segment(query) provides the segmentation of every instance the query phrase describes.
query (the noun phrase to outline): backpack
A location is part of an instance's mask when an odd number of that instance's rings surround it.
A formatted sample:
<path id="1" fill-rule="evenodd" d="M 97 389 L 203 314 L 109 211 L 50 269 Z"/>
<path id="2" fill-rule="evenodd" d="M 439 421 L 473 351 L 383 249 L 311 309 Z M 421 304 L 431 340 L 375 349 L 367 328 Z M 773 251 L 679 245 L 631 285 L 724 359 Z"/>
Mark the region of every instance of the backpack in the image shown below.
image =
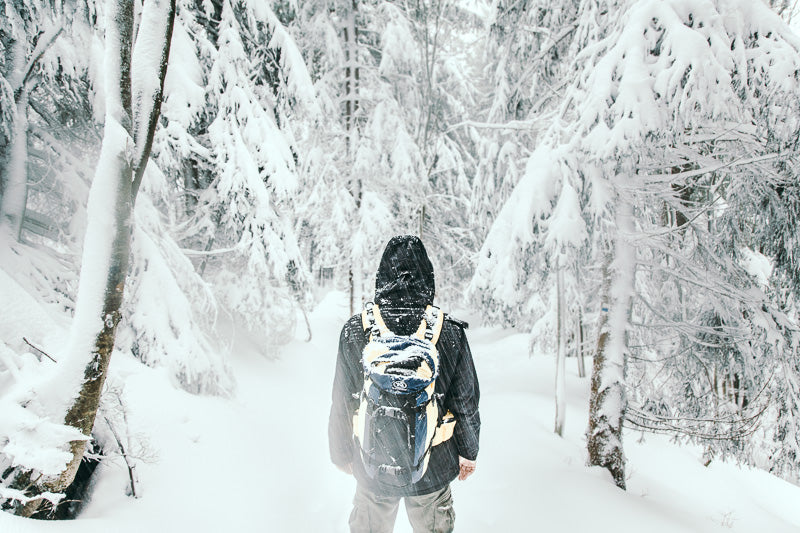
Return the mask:
<path id="1" fill-rule="evenodd" d="M 370 338 L 362 353 L 364 384 L 359 397 L 360 403 L 353 420 L 354 433 L 366 473 L 372 478 L 389 485 L 400 487 L 415 483 L 421 479 L 427 470 L 431 448 L 447 440 L 452 436 L 456 418 L 449 411 L 443 415 L 442 395 L 434 393 L 439 367 L 439 359 L 436 345 L 444 320 L 443 313 L 436 307 L 428 306 L 418 330 L 410 336 L 397 335 L 390 331 L 382 319 L 378 306 L 369 302 L 362 313 L 362 323 Z"/>

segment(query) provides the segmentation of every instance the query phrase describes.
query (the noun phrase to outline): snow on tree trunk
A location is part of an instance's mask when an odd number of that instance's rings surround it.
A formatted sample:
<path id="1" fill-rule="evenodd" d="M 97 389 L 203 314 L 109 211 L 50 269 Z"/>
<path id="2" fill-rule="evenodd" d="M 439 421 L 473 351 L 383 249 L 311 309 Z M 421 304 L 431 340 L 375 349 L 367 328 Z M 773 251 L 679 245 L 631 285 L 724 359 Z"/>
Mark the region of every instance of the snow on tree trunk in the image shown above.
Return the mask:
<path id="1" fill-rule="evenodd" d="M 0 149 L 0 153 L 6 152 L 0 160 L 0 171 L 3 183 L 0 207 L 0 227 L 4 227 L 19 241 L 28 198 L 28 137 L 29 129 L 28 110 L 30 94 L 35 84 L 31 76 L 35 67 L 43 55 L 47 51 L 62 32 L 62 26 L 52 25 L 46 29 L 39 29 L 35 48 L 28 55 L 25 31 L 25 23 L 14 5 L 9 7 L 4 14 L 8 18 L 13 28 L 12 33 L 21 32 L 13 38 L 3 43 L 6 47 L 6 89 L 13 99 L 13 110 L 11 118 L 10 138 L 7 145 Z M 21 12 L 25 11 L 24 7 L 20 6 Z M 4 103 L 0 98 L 0 108 Z"/>
<path id="2" fill-rule="evenodd" d="M 160 114 L 172 37 L 174 27 L 174 15 L 176 11 L 176 0 L 154 0 L 144 3 L 140 28 L 132 58 L 132 69 L 134 84 L 132 88 L 132 116 L 135 127 L 133 134 L 136 148 L 133 159 L 134 171 L 132 197 L 136 197 L 152 149 L 154 133 Z M 172 13 L 173 16 L 163 17 L 164 13 Z M 151 76 L 157 72 L 158 76 Z M 145 71 L 144 75 L 138 74 Z"/>
<path id="3" fill-rule="evenodd" d="M 12 134 L 5 171 L 5 180 L 0 211 L 0 227 L 5 228 L 19 241 L 21 233 L 22 221 L 25 213 L 27 198 L 28 121 L 27 117 L 28 97 L 28 88 L 23 85 L 19 90 L 15 112 L 13 116 Z"/>
<path id="4" fill-rule="evenodd" d="M 563 265 L 559 260 L 557 275 L 557 340 L 558 344 L 557 351 L 556 378 L 555 394 L 556 400 L 555 433 L 562 437 L 565 419 L 566 401 L 566 390 L 565 375 L 566 367 L 565 363 L 566 357 L 566 330 L 565 315 L 566 313 L 564 301 L 564 278 Z"/>
<path id="5" fill-rule="evenodd" d="M 584 353 L 584 338 L 583 317 L 580 307 L 578 310 L 574 334 L 578 376 L 583 379 L 586 375 Z"/>
<path id="6" fill-rule="evenodd" d="M 634 266 L 632 249 L 627 241 L 632 232 L 633 214 L 631 205 L 620 200 L 616 217 L 617 233 L 612 257 L 610 252 L 603 270 L 603 301 L 600 318 L 598 341 L 591 380 L 589 423 L 587 433 L 587 445 L 590 465 L 606 468 L 611 474 L 617 486 L 625 490 L 625 459 L 622 442 L 622 429 L 627 403 L 625 388 L 625 376 L 627 352 L 627 331 L 631 298 L 633 289 Z"/>

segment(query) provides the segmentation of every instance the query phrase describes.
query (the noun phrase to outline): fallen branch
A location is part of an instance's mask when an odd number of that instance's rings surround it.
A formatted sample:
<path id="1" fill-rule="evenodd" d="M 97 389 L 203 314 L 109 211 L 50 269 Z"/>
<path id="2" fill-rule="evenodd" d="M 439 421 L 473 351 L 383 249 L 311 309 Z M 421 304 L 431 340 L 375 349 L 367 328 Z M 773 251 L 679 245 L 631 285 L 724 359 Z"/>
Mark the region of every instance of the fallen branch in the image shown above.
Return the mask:
<path id="1" fill-rule="evenodd" d="M 55 363 L 57 363 L 57 362 L 54 358 L 44 351 L 31 343 L 31 342 L 26 339 L 28 338 L 23 337 L 23 341 L 29 346 L 35 350 L 48 358 Z"/>

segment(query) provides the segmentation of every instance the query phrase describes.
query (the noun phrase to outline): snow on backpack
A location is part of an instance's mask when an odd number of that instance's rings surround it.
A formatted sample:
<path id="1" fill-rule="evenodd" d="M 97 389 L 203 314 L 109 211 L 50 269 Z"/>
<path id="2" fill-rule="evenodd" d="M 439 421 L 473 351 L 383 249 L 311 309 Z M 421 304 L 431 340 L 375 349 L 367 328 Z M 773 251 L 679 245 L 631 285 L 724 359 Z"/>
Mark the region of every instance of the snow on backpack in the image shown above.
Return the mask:
<path id="1" fill-rule="evenodd" d="M 360 405 L 353 419 L 354 433 L 360 449 L 363 464 L 368 475 L 380 482 L 395 486 L 404 486 L 420 481 L 427 469 L 431 448 L 452 437 L 455 419 L 449 411 L 444 415 L 441 395 L 433 393 L 440 365 L 436 345 L 443 323 L 443 313 L 436 307 L 428 306 L 418 330 L 410 336 L 397 335 L 390 331 L 383 320 L 377 305 L 368 302 L 362 314 L 362 324 L 370 333 L 370 338 L 362 353 L 362 365 L 364 373 L 364 384 L 360 396 Z"/>

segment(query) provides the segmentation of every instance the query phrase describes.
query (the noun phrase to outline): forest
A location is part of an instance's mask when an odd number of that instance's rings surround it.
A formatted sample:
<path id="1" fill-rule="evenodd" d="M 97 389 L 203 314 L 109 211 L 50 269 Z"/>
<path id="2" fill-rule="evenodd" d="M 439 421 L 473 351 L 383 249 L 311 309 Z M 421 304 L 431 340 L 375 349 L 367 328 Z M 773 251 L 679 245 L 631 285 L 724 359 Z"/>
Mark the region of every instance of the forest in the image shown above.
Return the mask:
<path id="1" fill-rule="evenodd" d="M 569 371 L 586 378 L 588 423 L 582 427 L 587 464 L 607 470 L 610 485 L 626 489 L 625 433 L 658 434 L 702 449 L 702 462 L 726 461 L 758 469 L 800 485 L 800 62 L 797 1 L 777 0 L 0 0 L 0 382 L 0 503 L 7 514 L 40 518 L 74 517 L 69 490 L 109 455 L 125 461 L 135 497 L 134 459 L 125 452 L 127 413 L 135 410 L 108 369 L 128 357 L 168 375 L 177 389 L 201 397 L 236 399 L 238 388 L 231 331 L 248 338 L 268 361 L 286 359 L 290 343 L 319 340 L 314 312 L 332 289 L 343 295 L 342 321 L 372 298 L 376 262 L 388 239 L 401 233 L 421 236 L 436 268 L 437 304 L 475 317 L 474 327 L 494 327 L 524 335 L 524 355 L 546 354 L 554 359 L 553 430 L 564 433 Z"/>

